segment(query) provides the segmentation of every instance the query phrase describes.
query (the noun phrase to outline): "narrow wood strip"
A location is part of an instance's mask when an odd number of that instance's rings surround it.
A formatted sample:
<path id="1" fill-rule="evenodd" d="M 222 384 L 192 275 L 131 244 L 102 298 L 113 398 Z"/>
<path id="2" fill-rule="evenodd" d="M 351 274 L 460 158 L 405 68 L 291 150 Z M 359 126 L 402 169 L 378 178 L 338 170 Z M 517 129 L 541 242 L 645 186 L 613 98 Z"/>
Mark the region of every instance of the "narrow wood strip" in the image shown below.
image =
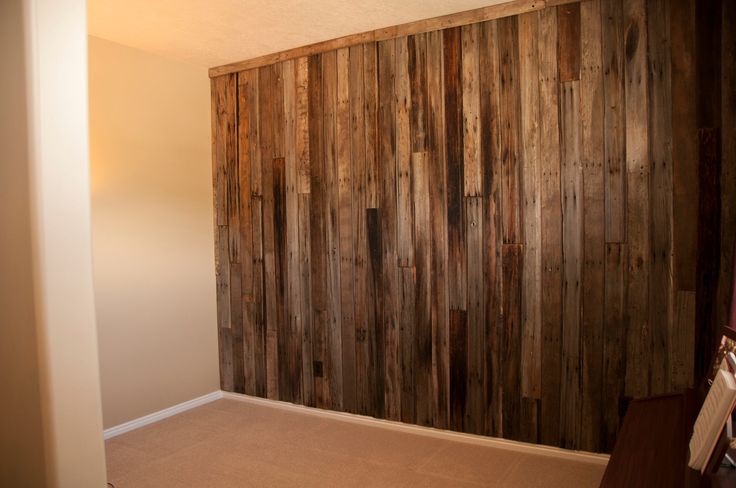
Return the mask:
<path id="1" fill-rule="evenodd" d="M 626 244 L 618 243 L 607 243 L 605 257 L 604 314 L 603 369 L 603 398 L 602 402 L 603 440 L 600 448 L 609 453 L 613 448 L 622 417 L 622 411 L 621 407 L 624 394 L 626 371 L 626 348 L 627 340 L 625 320 L 626 288 L 626 266 L 628 261 L 626 253 Z"/>
<path id="2" fill-rule="evenodd" d="M 464 193 L 465 197 L 481 195 L 482 178 L 480 155 L 481 148 L 479 126 L 480 107 L 479 90 L 479 48 L 478 44 L 479 30 L 479 24 L 472 24 L 461 27 L 462 43 L 462 90 L 464 165 L 463 171 L 464 181 Z"/>
<path id="3" fill-rule="evenodd" d="M 327 330 L 328 324 L 326 320 L 327 299 L 326 282 L 326 266 L 327 250 L 325 242 L 325 200 L 323 150 L 324 141 L 322 112 L 323 108 L 322 83 L 322 56 L 318 55 L 309 58 L 308 66 L 309 114 L 310 190 L 309 224 L 310 230 L 310 264 L 312 307 L 312 323 L 313 339 L 312 350 L 315 406 L 322 408 L 329 407 L 329 389 L 324 372 L 327 355 Z"/>
<path id="4" fill-rule="evenodd" d="M 670 2 L 671 115 L 672 136 L 673 208 L 674 283 L 677 290 L 695 291 L 695 282 L 697 255 L 697 206 L 693 204 L 698 198 L 697 133 L 696 103 L 698 98 L 693 95 L 697 89 L 695 54 L 695 0 Z"/>
<path id="5" fill-rule="evenodd" d="M 521 102 L 521 154 L 523 181 L 523 201 L 524 267 L 522 275 L 522 397 L 534 399 L 541 398 L 541 248 L 540 218 L 541 214 L 540 186 L 541 180 L 539 114 L 540 101 L 539 96 L 538 35 L 538 13 L 520 14 L 518 34 L 519 42 Z M 536 420 L 536 411 L 532 408 L 533 402 L 526 402 L 530 407 L 527 413 L 533 414 L 535 418 L 523 418 L 524 423 L 534 424 Z M 527 437 L 528 440 L 536 439 L 536 431 L 532 437 Z"/>
<path id="6" fill-rule="evenodd" d="M 220 388 L 224 391 L 233 391 L 233 373 L 231 329 L 222 328 L 218 328 L 218 348 L 220 364 L 219 374 L 220 376 Z"/>
<path id="7" fill-rule="evenodd" d="M 420 425 L 432 425 L 433 414 L 431 397 L 432 389 L 432 337 L 430 304 L 431 300 L 431 278 L 430 255 L 431 241 L 430 204 L 428 156 L 426 152 L 412 153 L 412 177 L 414 216 L 416 286 L 415 291 L 414 357 L 415 411 L 416 417 L 415 422 Z"/>
<path id="8" fill-rule="evenodd" d="M 466 404 L 467 372 L 467 345 L 468 341 L 467 328 L 467 313 L 462 310 L 450 310 L 449 317 L 449 353 L 450 387 L 450 413 L 449 426 L 451 430 L 464 431 L 464 427 Z"/>
<path id="9" fill-rule="evenodd" d="M 386 28 L 355 34 L 275 53 L 270 54 L 247 60 L 210 68 L 208 75 L 212 78 L 225 74 L 245 70 L 299 57 L 312 55 L 367 42 L 389 40 L 404 36 L 451 28 L 473 23 L 515 15 L 525 12 L 543 9 L 547 3 L 556 4 L 580 0 L 555 0 L 551 1 L 537 0 L 514 0 L 509 2 L 428 19 L 408 23 Z"/>
<path id="10" fill-rule="evenodd" d="M 367 285 L 368 300 L 367 319 L 369 330 L 372 330 L 373 341 L 372 362 L 373 381 L 372 398 L 373 415 L 378 418 L 385 418 L 386 364 L 385 348 L 386 340 L 386 332 L 384 327 L 383 314 L 383 270 L 381 222 L 380 210 L 376 208 L 368 208 L 366 212 L 366 225 L 368 240 L 368 251 L 369 259 Z"/>
<path id="11" fill-rule="evenodd" d="M 445 152 L 443 68 L 443 32 L 437 31 L 428 34 L 427 46 L 427 136 L 431 238 L 431 311 L 432 333 L 432 400 L 434 417 L 432 426 L 445 429 L 448 425 L 449 393 L 449 353 L 448 349 L 449 315 L 447 265 L 447 219 L 446 169 Z"/>
<path id="12" fill-rule="evenodd" d="M 296 113 L 296 123 L 295 128 L 296 146 L 297 184 L 297 193 L 302 194 L 310 192 L 310 172 L 308 114 L 308 96 L 309 92 L 308 85 L 308 57 L 300 57 L 295 60 L 296 105 L 295 107 Z"/>
<path id="13" fill-rule="evenodd" d="M 648 94 L 648 81 L 646 60 L 647 46 L 646 14 L 644 0 L 624 0 L 624 11 L 626 31 L 625 46 L 626 153 L 627 179 L 627 241 L 628 245 L 627 308 L 629 315 L 628 330 L 626 394 L 633 397 L 649 395 L 649 381 L 651 370 L 651 338 L 648 325 L 648 305 L 650 242 L 649 171 Z"/>
<path id="14" fill-rule="evenodd" d="M 503 248 L 503 308 L 504 312 L 503 329 L 503 344 L 501 352 L 501 360 L 504 366 L 503 371 L 503 437 L 511 439 L 519 439 L 521 432 L 521 341 L 521 274 L 523 267 L 523 258 L 522 245 L 516 244 L 505 244 Z"/>
<path id="15" fill-rule="evenodd" d="M 396 153 L 397 207 L 398 231 L 397 238 L 398 261 L 399 267 L 414 267 L 414 262 L 413 226 L 412 221 L 413 216 L 411 188 L 411 149 L 409 115 L 411 98 L 408 68 L 409 60 L 407 38 L 400 38 L 395 40 L 396 50 L 396 61 L 394 89 L 396 101 Z"/>
<path id="16" fill-rule="evenodd" d="M 580 444 L 582 385 L 580 368 L 581 362 L 581 291 L 583 264 L 583 230 L 582 183 L 583 174 L 581 158 L 580 81 L 560 83 L 560 146 L 562 201 L 562 259 L 562 364 L 560 420 L 560 431 L 562 445 L 567 448 L 578 448 Z"/>
<path id="17" fill-rule="evenodd" d="M 231 339 L 232 357 L 232 391 L 238 393 L 245 393 L 245 376 L 243 320 L 243 305 L 241 285 L 241 267 L 240 263 L 230 263 L 230 298 L 231 320 L 231 330 L 230 335 Z"/>
<path id="18" fill-rule="evenodd" d="M 540 196 L 541 200 L 541 285 L 542 289 L 541 300 L 542 330 L 540 440 L 546 444 L 559 445 L 560 439 L 561 380 L 562 294 L 562 215 L 560 182 L 561 172 L 560 165 L 558 111 L 559 113 L 558 90 L 557 51 L 555 40 L 557 36 L 557 16 L 553 8 L 539 12 L 539 26 L 540 114 L 540 144 L 541 166 Z"/>
<path id="19" fill-rule="evenodd" d="M 378 111 L 378 78 L 377 47 L 376 43 L 368 43 L 363 46 L 364 54 L 364 115 L 366 182 L 366 208 L 378 208 L 380 200 L 380 176 L 378 160 L 379 149 L 377 115 Z"/>
<path id="20" fill-rule="evenodd" d="M 693 386 L 694 355 L 695 351 L 693 346 L 696 342 L 695 335 L 696 295 L 694 291 L 678 291 L 675 296 L 674 316 L 675 328 L 677 332 L 672 338 L 668 345 L 671 359 L 671 366 L 672 372 L 671 383 L 673 389 L 682 390 Z"/>
<path id="21" fill-rule="evenodd" d="M 298 224 L 299 244 L 298 257 L 299 277 L 301 290 L 299 308 L 299 316 L 302 323 L 302 334 L 300 339 L 302 343 L 301 369 L 302 375 L 301 383 L 303 403 L 308 406 L 316 406 L 314 387 L 313 362 L 313 353 L 312 348 L 314 337 L 312 322 L 312 307 L 311 292 L 312 288 L 311 271 L 311 228 L 310 221 L 311 197 L 310 193 L 303 193 L 298 195 Z"/>
<path id="22" fill-rule="evenodd" d="M 399 267 L 399 297 L 400 307 L 399 311 L 401 383 L 401 421 L 407 423 L 416 423 L 416 411 L 415 378 L 414 371 L 416 366 L 415 361 L 415 332 L 416 322 L 415 315 L 416 309 L 415 294 L 417 285 L 416 280 L 416 272 L 414 267 Z"/>
<path id="23" fill-rule="evenodd" d="M 485 431 L 485 409 L 487 408 L 486 363 L 485 347 L 486 343 L 486 328 L 483 265 L 483 239 L 484 235 L 483 220 L 483 197 L 465 197 L 465 228 L 467 251 L 467 283 L 468 288 L 467 319 L 468 349 L 466 417 L 464 424 L 465 431 L 482 435 Z"/>
<path id="24" fill-rule="evenodd" d="M 289 273 L 287 255 L 287 240 L 286 163 L 284 158 L 274 158 L 273 163 L 273 231 L 274 253 L 274 284 L 276 293 L 275 300 L 276 316 L 275 339 L 271 334 L 268 339 L 275 340 L 277 347 L 278 400 L 294 402 L 297 395 L 296 390 L 301 382 L 297 380 L 296 369 L 295 344 L 297 337 L 294 330 L 294 316 L 289 313 L 289 299 L 287 288 L 289 281 Z M 272 326 L 269 332 L 275 331 Z M 273 324 L 273 318 L 268 324 Z"/>
<path id="25" fill-rule="evenodd" d="M 394 83 L 396 64 L 396 43 L 391 40 L 378 43 L 378 92 L 379 96 L 378 119 L 379 149 L 379 170 L 381 179 L 380 207 L 381 211 L 382 277 L 382 325 L 385 336 L 384 354 L 385 358 L 385 417 L 390 420 L 401 420 L 401 365 L 400 360 L 398 259 L 396 238 L 397 234 L 396 167 L 396 128 Z"/>
<path id="26" fill-rule="evenodd" d="M 337 51 L 322 54 L 323 109 L 324 163 L 325 229 L 325 244 L 327 251 L 327 316 L 328 362 L 326 371 L 330 392 L 331 408 L 337 410 L 343 409 L 342 329 L 341 316 L 340 249 L 338 170 L 338 142 L 336 133 L 338 112 Z"/>
<path id="27" fill-rule="evenodd" d="M 581 448 L 596 453 L 601 450 L 601 431 L 603 406 L 603 356 L 605 224 L 604 149 L 604 91 L 601 67 L 602 61 L 601 0 L 592 0 L 580 4 L 582 56 L 580 90 L 581 149 L 583 177 L 583 266 L 581 295 L 582 311 L 581 333 L 582 357 L 582 403 Z"/>
<path id="28" fill-rule="evenodd" d="M 265 289 L 263 249 L 262 196 L 253 196 L 251 201 L 252 219 L 253 270 L 253 313 L 255 380 L 255 395 L 262 397 L 267 397 L 266 364 L 266 331 L 265 300 L 264 295 Z"/>
<path id="29" fill-rule="evenodd" d="M 520 136 L 520 119 L 521 107 L 519 77 L 518 18 L 511 17 L 498 20 L 498 54 L 500 66 L 501 89 L 500 94 L 500 118 L 502 122 L 499 128 L 500 132 L 502 163 L 502 208 L 503 242 L 519 244 L 523 242 L 522 210 L 521 195 L 522 189 L 521 185 Z"/>
<path id="30" fill-rule="evenodd" d="M 501 122 L 500 115 L 500 87 L 497 22 L 491 21 L 481 25 L 479 48 L 480 64 L 479 74 L 480 106 L 480 132 L 485 135 L 481 139 L 481 160 L 483 175 L 483 195 L 484 207 L 483 212 L 484 244 L 483 255 L 484 293 L 486 320 L 486 390 L 487 409 L 485 417 L 485 428 L 487 435 L 502 436 L 503 403 L 502 398 L 503 390 L 501 352 L 503 335 L 502 312 L 502 266 L 501 252 L 503 241 L 501 221 L 501 187 L 500 180 L 502 159 L 499 134 Z"/>
<path id="31" fill-rule="evenodd" d="M 649 297 L 649 322 L 652 333 L 652 361 L 651 392 L 657 394 L 671 391 L 669 344 L 675 334 L 673 316 L 673 266 L 672 259 L 673 222 L 672 218 L 673 206 L 672 190 L 673 186 L 672 161 L 672 130 L 669 2 L 665 0 L 648 0 L 647 5 L 648 70 L 650 74 L 649 96 L 650 194 L 650 231 L 651 235 Z"/>
<path id="32" fill-rule="evenodd" d="M 602 55 L 603 68 L 604 112 L 603 116 L 604 132 L 605 238 L 606 242 L 626 242 L 626 199 L 625 142 L 624 59 L 624 32 L 622 0 L 601 1 Z"/>
<path id="33" fill-rule="evenodd" d="M 463 163 L 462 102 L 461 69 L 462 65 L 461 32 L 459 28 L 443 30 L 443 38 L 444 85 L 445 89 L 444 98 L 445 111 L 446 157 L 448 242 L 448 251 L 449 305 L 451 309 L 466 310 L 467 292 L 464 226 L 463 203 Z"/>

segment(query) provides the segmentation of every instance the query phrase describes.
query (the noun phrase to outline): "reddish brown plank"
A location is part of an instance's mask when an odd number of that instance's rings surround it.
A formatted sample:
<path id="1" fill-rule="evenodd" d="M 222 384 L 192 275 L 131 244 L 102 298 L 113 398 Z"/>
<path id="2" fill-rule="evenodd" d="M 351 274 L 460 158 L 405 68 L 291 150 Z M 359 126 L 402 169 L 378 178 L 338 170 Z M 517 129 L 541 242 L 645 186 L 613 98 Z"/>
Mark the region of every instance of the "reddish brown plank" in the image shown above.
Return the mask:
<path id="1" fill-rule="evenodd" d="M 521 397 L 520 393 L 521 387 L 521 274 L 523 266 L 523 256 L 522 245 L 516 244 L 505 244 L 502 251 L 503 266 L 503 339 L 501 353 L 501 360 L 503 364 L 503 437 L 511 439 L 519 439 L 521 432 Z"/>
<path id="2" fill-rule="evenodd" d="M 465 311 L 459 310 L 450 310 L 449 317 L 449 345 L 450 395 L 449 427 L 453 430 L 464 431 L 464 425 L 466 405 L 467 373 L 467 315 Z"/>
<path id="3" fill-rule="evenodd" d="M 580 3 L 576 2 L 556 7 L 557 11 L 558 37 L 558 56 L 559 78 L 561 82 L 565 82 L 580 79 L 581 49 L 581 26 Z"/>

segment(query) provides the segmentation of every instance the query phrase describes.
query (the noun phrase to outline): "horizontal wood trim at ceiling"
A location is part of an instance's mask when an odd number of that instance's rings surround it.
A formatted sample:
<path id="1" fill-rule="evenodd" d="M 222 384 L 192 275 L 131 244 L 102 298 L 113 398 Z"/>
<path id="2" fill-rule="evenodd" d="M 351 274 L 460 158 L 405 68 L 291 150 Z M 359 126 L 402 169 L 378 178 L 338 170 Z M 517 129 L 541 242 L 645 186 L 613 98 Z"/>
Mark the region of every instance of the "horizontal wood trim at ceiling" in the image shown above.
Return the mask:
<path id="1" fill-rule="evenodd" d="M 261 56 L 246 60 L 215 67 L 209 69 L 210 78 L 273 64 L 279 62 L 369 42 L 385 40 L 491 20 L 520 14 L 553 6 L 579 2 L 582 0 L 513 0 L 509 2 L 417 21 L 346 36 Z"/>

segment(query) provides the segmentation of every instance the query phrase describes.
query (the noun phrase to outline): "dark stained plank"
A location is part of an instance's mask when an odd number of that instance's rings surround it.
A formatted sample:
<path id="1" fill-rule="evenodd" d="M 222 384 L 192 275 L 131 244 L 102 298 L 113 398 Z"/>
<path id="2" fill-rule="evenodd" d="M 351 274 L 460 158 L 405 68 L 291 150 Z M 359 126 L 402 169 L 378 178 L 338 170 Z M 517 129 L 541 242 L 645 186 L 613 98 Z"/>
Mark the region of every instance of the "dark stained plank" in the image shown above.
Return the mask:
<path id="1" fill-rule="evenodd" d="M 277 367 L 279 400 L 294 402 L 297 395 L 295 391 L 302 382 L 298 381 L 295 352 L 297 339 L 292 323 L 294 318 L 288 314 L 289 299 L 286 288 L 289 281 L 287 254 L 287 249 L 286 168 L 285 158 L 280 157 L 273 160 L 273 216 L 274 270 L 276 297 L 275 295 L 276 321 Z M 270 318 L 269 323 L 274 323 Z"/>
<path id="2" fill-rule="evenodd" d="M 413 227 L 412 220 L 413 216 L 411 188 L 411 160 L 410 119 L 409 115 L 411 100 L 409 72 L 409 61 L 408 44 L 406 38 L 401 38 L 396 40 L 395 78 L 394 87 L 396 102 L 396 164 L 397 194 L 397 216 L 398 222 L 397 239 L 398 263 L 400 267 L 414 267 Z"/>
<path id="3" fill-rule="evenodd" d="M 401 421 L 407 423 L 416 423 L 416 404 L 414 371 L 415 367 L 415 332 L 416 322 L 415 315 L 416 311 L 415 294 L 417 285 L 416 280 L 416 271 L 414 267 L 399 267 L 399 297 L 400 307 L 399 311 L 401 383 Z"/>
<path id="4" fill-rule="evenodd" d="M 560 151 L 562 207 L 562 363 L 560 421 L 561 444 L 567 448 L 579 449 L 580 441 L 582 391 L 581 390 L 581 292 L 583 265 L 583 171 L 581 160 L 580 81 L 571 81 L 560 84 Z"/>
<path id="5" fill-rule="evenodd" d="M 467 382 L 466 418 L 464 423 L 465 431 L 482 435 L 485 431 L 485 411 L 487 403 L 486 392 L 486 331 L 483 262 L 483 238 L 484 234 L 483 221 L 483 197 L 465 197 L 465 230 L 467 250 L 467 285 L 468 289 L 467 304 L 467 328 L 468 340 L 467 351 L 468 355 Z"/>
<path id="6" fill-rule="evenodd" d="M 464 425 L 466 405 L 467 373 L 467 347 L 468 343 L 467 322 L 467 313 L 462 310 L 450 310 L 449 317 L 449 344 L 450 396 L 449 425 L 450 429 L 458 431 L 464 431 Z"/>
<path id="7" fill-rule="evenodd" d="M 312 311 L 311 290 L 312 286 L 311 273 L 311 246 L 310 203 L 311 197 L 310 193 L 303 193 L 298 195 L 298 233 L 299 239 L 298 262 L 298 271 L 301 291 L 298 311 L 301 322 L 301 371 L 302 375 L 301 384 L 303 403 L 308 406 L 316 406 L 314 390 L 313 361 L 313 354 L 312 347 L 314 339 L 314 334 L 312 324 Z"/>
<path id="8" fill-rule="evenodd" d="M 503 331 L 501 303 L 502 293 L 501 251 L 503 242 L 501 223 L 501 155 L 499 134 L 500 118 L 500 85 L 498 52 L 497 48 L 498 38 L 496 22 L 487 22 L 481 25 L 479 48 L 480 65 L 479 72 L 480 112 L 480 132 L 485 135 L 481 138 L 481 162 L 483 174 L 483 226 L 484 232 L 483 255 L 483 279 L 486 323 L 485 366 L 487 411 L 485 417 L 485 428 L 487 435 L 502 436 L 502 364 L 500 358 Z"/>
<path id="9" fill-rule="evenodd" d="M 580 79 L 581 57 L 581 15 L 580 11 L 581 7 L 580 3 L 572 3 L 564 5 L 557 6 L 558 44 L 558 58 L 559 76 L 560 82 L 565 82 Z"/>
<path id="10" fill-rule="evenodd" d="M 427 41 L 428 37 L 425 33 L 408 37 L 407 43 L 408 53 L 408 70 L 410 98 L 409 108 L 410 122 L 410 144 L 412 154 L 426 151 L 427 139 L 427 75 Z"/>
<path id="11" fill-rule="evenodd" d="M 415 254 L 415 274 L 416 278 L 415 293 L 414 356 L 415 420 L 419 425 L 432 425 L 433 420 L 432 403 L 432 337 L 431 314 L 431 270 L 430 255 L 432 238 L 431 234 L 428 156 L 426 152 L 417 152 L 412 154 L 412 177 L 414 216 Z"/>
<path id="12" fill-rule="evenodd" d="M 603 74 L 604 106 L 603 122 L 604 126 L 604 155 L 605 173 L 604 182 L 605 190 L 605 242 L 624 242 L 626 237 L 626 208 L 625 185 L 626 180 L 625 161 L 624 44 L 622 0 L 601 1 L 601 23 L 602 37 L 601 50 Z"/>
<path id="13" fill-rule="evenodd" d="M 377 119 L 378 101 L 378 80 L 377 47 L 376 43 L 369 43 L 364 45 L 363 59 L 364 63 L 364 116 L 366 180 L 366 208 L 378 208 L 380 200 L 380 175 L 378 161 L 378 146 L 379 148 Z"/>
<path id="14" fill-rule="evenodd" d="M 460 29 L 448 29 L 443 31 L 444 95 L 446 158 L 448 244 L 448 273 L 449 305 L 450 309 L 465 310 L 467 289 L 466 272 L 463 202 L 463 129 L 461 70 L 462 66 L 461 33 Z"/>
<path id="15" fill-rule="evenodd" d="M 521 115 L 520 122 L 522 143 L 520 154 L 522 166 L 523 183 L 522 200 L 524 220 L 522 224 L 524 237 L 522 283 L 522 385 L 521 392 L 522 398 L 537 399 L 541 398 L 541 263 L 541 246 L 540 220 L 541 216 L 540 183 L 541 177 L 539 119 L 539 105 L 538 26 L 538 14 L 534 12 L 518 16 L 519 56 L 519 82 L 521 89 Z M 536 402 L 523 402 L 529 408 L 527 413 L 533 417 L 524 417 L 522 423 L 536 426 Z M 529 430 L 521 439 L 532 441 L 537 439 L 536 431 Z"/>
<path id="16" fill-rule="evenodd" d="M 479 23 L 461 27 L 462 45 L 462 88 L 464 167 L 464 195 L 472 197 L 481 195 L 482 179 L 480 152 L 481 148 L 479 126 L 480 109 L 479 86 Z"/>
<path id="17" fill-rule="evenodd" d="M 694 291 L 677 291 L 675 297 L 674 315 L 673 319 L 675 324 L 674 328 L 676 332 L 669 344 L 669 350 L 671 361 L 671 383 L 673 391 L 679 391 L 693 387 L 694 357 L 695 351 L 693 346 L 695 342 L 695 325 L 696 297 Z"/>
<path id="18" fill-rule="evenodd" d="M 447 210 L 445 150 L 443 76 L 442 78 L 443 61 L 442 54 L 443 36 L 441 30 L 427 34 L 427 127 L 426 142 L 428 153 L 427 167 L 429 183 L 429 195 L 431 235 L 431 282 L 430 286 L 432 341 L 432 410 L 434 415 L 432 425 L 438 428 L 447 428 L 448 423 L 449 393 L 449 356 L 448 345 L 449 321 L 447 223 Z"/>
<path id="19" fill-rule="evenodd" d="M 245 393 L 245 377 L 243 321 L 243 304 L 241 286 L 241 267 L 240 263 L 230 263 L 230 295 L 231 325 L 230 334 L 232 353 L 232 391 L 238 393 Z"/>
<path id="20" fill-rule="evenodd" d="M 266 362 L 266 333 L 264 264 L 263 253 L 262 196 L 253 196 L 251 201 L 253 244 L 253 309 L 252 314 L 253 322 L 255 377 L 255 395 L 261 397 L 267 397 Z"/>
<path id="21" fill-rule="evenodd" d="M 626 388 L 626 396 L 637 397 L 649 395 L 649 377 L 651 369 L 651 338 L 648 325 L 648 304 L 650 247 L 649 143 L 648 122 L 648 106 L 647 43 L 646 16 L 644 0 L 624 0 L 625 50 L 625 88 L 627 192 L 626 232 L 628 248 L 627 299 L 628 320 Z"/>
<path id="22" fill-rule="evenodd" d="M 323 169 L 325 206 L 325 244 L 327 251 L 327 337 L 328 355 L 326 373 L 330 392 L 331 408 L 338 411 L 343 410 L 343 385 L 341 304 L 339 204 L 338 143 L 336 132 L 338 112 L 337 51 L 323 54 L 322 63 L 323 105 L 323 128 L 324 144 L 323 149 L 324 165 Z"/>
<path id="23" fill-rule="evenodd" d="M 218 328 L 218 348 L 220 364 L 219 372 L 220 378 L 220 388 L 224 391 L 233 391 L 233 372 L 232 349 L 232 344 L 231 329 L 222 328 Z"/>
<path id="24" fill-rule="evenodd" d="M 385 346 L 385 335 L 382 304 L 383 300 L 383 270 L 382 243 L 380 210 L 376 208 L 368 208 L 366 212 L 366 225 L 368 240 L 368 262 L 367 269 L 368 273 L 366 287 L 368 307 L 366 317 L 372 349 L 371 362 L 372 381 L 371 404 L 372 409 L 370 413 L 379 418 L 385 418 L 385 404 L 384 400 L 386 386 L 385 365 L 386 361 L 384 352 Z"/>
<path id="25" fill-rule="evenodd" d="M 601 432 L 603 403 L 603 362 L 605 223 L 604 146 L 604 88 L 601 68 L 602 60 L 601 0 L 592 0 L 580 4 L 582 56 L 580 87 L 581 150 L 583 177 L 583 264 L 581 298 L 582 310 L 581 334 L 582 376 L 581 448 L 588 451 L 597 452 L 601 450 Z"/>
<path id="26" fill-rule="evenodd" d="M 539 39 L 538 43 L 540 79 L 540 152 L 541 174 L 540 187 L 541 209 L 540 245 L 541 255 L 541 309 L 542 322 L 540 442 L 558 446 L 560 442 L 561 377 L 562 303 L 562 215 L 560 181 L 561 170 L 560 165 L 558 113 L 559 109 L 558 92 L 557 46 L 557 16 L 554 9 L 546 9 L 539 12 Z"/>
<path id="27" fill-rule="evenodd" d="M 504 244 L 519 244 L 523 242 L 521 169 L 520 152 L 520 118 L 521 108 L 519 76 L 518 17 L 498 19 L 498 52 L 500 76 L 500 144 L 502 171 L 502 219 Z"/>
<path id="28" fill-rule="evenodd" d="M 401 420 L 401 374 L 399 312 L 399 280 L 397 247 L 396 140 L 397 136 L 396 119 L 396 101 L 394 89 L 396 62 L 396 42 L 392 40 L 378 43 L 378 102 L 379 172 L 381 179 L 380 204 L 381 211 L 380 218 L 382 253 L 382 325 L 385 341 L 384 347 L 385 369 L 385 418 L 392 420 Z"/>
<path id="29" fill-rule="evenodd" d="M 338 208 L 339 242 L 340 260 L 339 264 L 340 280 L 340 312 L 342 367 L 343 409 L 349 412 L 356 412 L 356 376 L 355 353 L 356 348 L 354 290 L 355 286 L 354 263 L 353 219 L 354 215 L 353 172 L 351 152 L 351 118 L 349 58 L 350 49 L 342 49 L 337 51 L 337 104 L 336 127 L 336 152 Z"/>
<path id="30" fill-rule="evenodd" d="M 519 439 L 521 435 L 521 304 L 522 297 L 521 288 L 523 261 L 523 246 L 519 244 L 504 244 L 502 252 L 503 266 L 503 336 L 501 352 L 501 361 L 503 365 L 503 437 L 511 439 Z"/>
<path id="31" fill-rule="evenodd" d="M 651 237 L 649 291 L 649 325 L 652 335 L 652 356 L 651 393 L 658 394 L 670 391 L 670 377 L 671 367 L 668 352 L 668 344 L 676 333 L 672 319 L 673 291 L 672 277 L 673 273 L 672 252 L 673 228 L 672 213 L 673 206 L 672 191 L 673 184 L 671 143 L 672 139 L 671 78 L 669 12 L 669 2 L 665 0 L 648 0 L 647 5 L 649 95 L 650 203 L 650 227 Z"/>
<path id="32" fill-rule="evenodd" d="M 313 342 L 312 347 L 314 392 L 315 406 L 327 409 L 330 405 L 329 388 L 324 372 L 327 359 L 327 301 L 326 278 L 327 249 L 325 241 L 326 191 L 324 179 L 323 148 L 324 144 L 323 127 L 322 56 L 309 57 L 308 72 L 308 107 L 310 178 L 310 199 L 309 216 L 310 238 L 310 266 L 312 309 L 312 332 Z"/>
<path id="33" fill-rule="evenodd" d="M 695 68 L 695 0 L 686 0 L 670 3 L 671 108 L 673 183 L 673 236 L 674 258 L 674 283 L 677 290 L 694 291 L 697 256 L 697 207 L 692 203 L 698 200 L 698 186 L 696 110 L 697 97 L 693 96 L 697 88 Z"/>
<path id="34" fill-rule="evenodd" d="M 605 254 L 604 317 L 603 362 L 603 393 L 602 408 L 603 436 L 601 448 L 609 453 L 613 448 L 621 420 L 621 400 L 624 396 L 626 360 L 626 346 L 627 342 L 625 318 L 625 301 L 626 293 L 625 268 L 627 264 L 626 244 L 616 243 L 607 243 Z"/>

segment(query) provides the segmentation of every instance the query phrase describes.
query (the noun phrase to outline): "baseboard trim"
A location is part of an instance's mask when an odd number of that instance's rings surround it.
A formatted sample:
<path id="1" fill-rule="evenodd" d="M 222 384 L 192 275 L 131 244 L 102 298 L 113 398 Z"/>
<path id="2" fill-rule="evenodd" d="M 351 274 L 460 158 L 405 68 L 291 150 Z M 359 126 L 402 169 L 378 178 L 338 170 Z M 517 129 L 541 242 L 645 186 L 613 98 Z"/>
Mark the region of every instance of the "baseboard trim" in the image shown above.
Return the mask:
<path id="1" fill-rule="evenodd" d="M 219 390 L 190 400 L 189 400 L 173 406 L 153 413 L 124 423 L 104 430 L 103 435 L 104 439 L 106 440 L 133 430 L 159 421 L 180 413 L 217 400 L 223 398 L 223 392 Z"/>
<path id="2" fill-rule="evenodd" d="M 222 391 L 221 398 L 233 400 L 326 418 L 414 434 L 466 443 L 558 458 L 602 465 L 607 465 L 610 456 L 605 454 L 569 450 L 560 448 L 497 438 L 437 429 L 353 414 L 303 406 L 286 402 Z"/>

